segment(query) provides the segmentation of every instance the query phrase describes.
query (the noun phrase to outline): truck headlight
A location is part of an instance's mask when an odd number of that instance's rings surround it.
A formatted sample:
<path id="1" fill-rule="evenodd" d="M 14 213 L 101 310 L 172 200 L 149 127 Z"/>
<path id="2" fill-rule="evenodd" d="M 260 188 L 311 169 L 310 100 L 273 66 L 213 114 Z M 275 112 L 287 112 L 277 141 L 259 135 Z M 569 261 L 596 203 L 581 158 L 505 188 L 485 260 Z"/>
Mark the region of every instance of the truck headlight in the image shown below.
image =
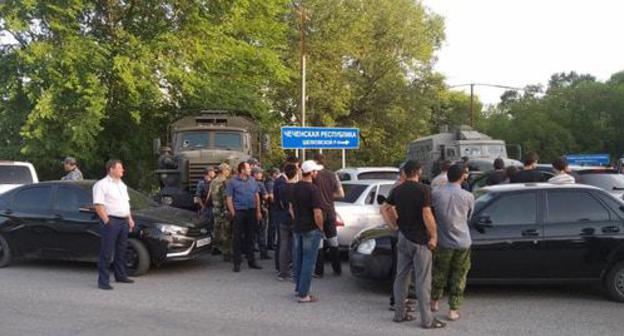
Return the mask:
<path id="1" fill-rule="evenodd" d="M 175 225 L 167 224 L 158 224 L 157 226 L 159 230 L 163 233 L 167 235 L 184 235 L 188 232 L 188 228 Z"/>
<path id="2" fill-rule="evenodd" d="M 362 241 L 358 246 L 356 250 L 359 253 L 367 255 L 373 254 L 372 253 L 376 246 L 376 242 L 375 239 L 369 239 Z"/>

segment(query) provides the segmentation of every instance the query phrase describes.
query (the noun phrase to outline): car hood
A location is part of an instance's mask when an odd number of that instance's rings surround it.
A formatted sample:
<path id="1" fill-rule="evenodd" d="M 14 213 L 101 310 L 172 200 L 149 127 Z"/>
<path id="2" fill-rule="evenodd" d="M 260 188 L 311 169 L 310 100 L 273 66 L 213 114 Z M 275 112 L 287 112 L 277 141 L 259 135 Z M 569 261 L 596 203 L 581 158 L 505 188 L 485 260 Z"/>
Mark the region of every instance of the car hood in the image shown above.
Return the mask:
<path id="1" fill-rule="evenodd" d="M 163 205 L 164 206 L 159 206 L 133 211 L 133 216 L 144 220 L 151 223 L 175 224 L 184 227 L 197 227 L 197 216 L 195 212 Z"/>
<path id="2" fill-rule="evenodd" d="M 1 194 L 16 188 L 22 185 L 20 184 L 0 184 L 0 194 Z"/>
<path id="3" fill-rule="evenodd" d="M 361 231 L 355 236 L 355 240 L 360 241 L 377 238 L 384 237 L 390 237 L 395 236 L 398 232 L 391 230 L 387 225 L 383 224 L 378 226 L 370 228 L 365 229 Z"/>

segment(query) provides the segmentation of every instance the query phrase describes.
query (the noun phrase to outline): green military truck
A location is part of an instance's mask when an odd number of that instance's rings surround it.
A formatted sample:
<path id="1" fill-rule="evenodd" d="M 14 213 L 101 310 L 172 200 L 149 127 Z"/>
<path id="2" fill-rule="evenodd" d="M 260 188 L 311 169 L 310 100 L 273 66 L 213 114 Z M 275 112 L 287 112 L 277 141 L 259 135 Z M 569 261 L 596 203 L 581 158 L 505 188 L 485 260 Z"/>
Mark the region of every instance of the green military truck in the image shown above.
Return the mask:
<path id="1" fill-rule="evenodd" d="M 184 117 L 170 125 L 170 136 L 169 145 L 162 147 L 160 139 L 154 139 L 154 150 L 160 152 L 160 156 L 158 160 L 158 168 L 155 172 L 160 182 L 160 190 L 157 197 L 162 204 L 182 208 L 191 209 L 195 207 L 193 197 L 198 179 L 202 178 L 204 169 L 208 166 L 215 166 L 227 161 L 235 170 L 237 164 L 252 157 L 261 158 L 262 151 L 268 149 L 268 136 L 263 135 L 259 123 L 248 113 L 217 110 L 203 110 L 198 115 Z"/>

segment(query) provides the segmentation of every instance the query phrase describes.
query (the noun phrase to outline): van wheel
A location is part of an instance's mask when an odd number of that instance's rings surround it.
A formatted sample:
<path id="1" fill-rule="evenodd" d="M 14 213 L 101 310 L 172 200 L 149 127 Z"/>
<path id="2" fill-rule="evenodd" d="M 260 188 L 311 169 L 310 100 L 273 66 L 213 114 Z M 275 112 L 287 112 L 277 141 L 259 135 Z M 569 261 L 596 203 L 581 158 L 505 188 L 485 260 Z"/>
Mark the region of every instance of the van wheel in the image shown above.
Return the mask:
<path id="1" fill-rule="evenodd" d="M 137 277 L 143 275 L 149 271 L 150 265 L 150 257 L 149 252 L 143 243 L 137 239 L 133 238 L 129 238 L 126 251 L 126 268 L 129 276 Z"/>
<path id="2" fill-rule="evenodd" d="M 12 255 L 9 244 L 8 243 L 5 238 L 1 235 L 0 236 L 0 268 L 5 267 L 9 265 L 12 259 Z"/>
<path id="3" fill-rule="evenodd" d="M 624 302 L 624 260 L 614 265 L 608 273 L 605 279 L 605 288 L 610 298 L 615 301 L 620 302 Z"/>

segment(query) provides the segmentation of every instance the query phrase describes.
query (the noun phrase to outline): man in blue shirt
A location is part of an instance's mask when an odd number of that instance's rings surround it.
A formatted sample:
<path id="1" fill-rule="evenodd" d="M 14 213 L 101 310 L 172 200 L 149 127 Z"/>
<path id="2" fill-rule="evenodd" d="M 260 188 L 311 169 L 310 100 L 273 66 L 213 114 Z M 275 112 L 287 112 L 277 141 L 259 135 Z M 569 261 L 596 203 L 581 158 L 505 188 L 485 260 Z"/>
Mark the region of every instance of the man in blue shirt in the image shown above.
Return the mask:
<path id="1" fill-rule="evenodd" d="M 226 187 L 226 202 L 230 215 L 233 221 L 233 252 L 234 272 L 240 272 L 242 260 L 242 253 L 245 253 L 250 268 L 255 269 L 263 269 L 255 261 L 253 248 L 255 240 L 255 233 L 257 228 L 258 222 L 262 218 L 258 183 L 251 176 L 251 170 L 250 165 L 246 162 L 241 162 L 238 166 L 238 175 L 232 178 L 228 183 Z"/>

